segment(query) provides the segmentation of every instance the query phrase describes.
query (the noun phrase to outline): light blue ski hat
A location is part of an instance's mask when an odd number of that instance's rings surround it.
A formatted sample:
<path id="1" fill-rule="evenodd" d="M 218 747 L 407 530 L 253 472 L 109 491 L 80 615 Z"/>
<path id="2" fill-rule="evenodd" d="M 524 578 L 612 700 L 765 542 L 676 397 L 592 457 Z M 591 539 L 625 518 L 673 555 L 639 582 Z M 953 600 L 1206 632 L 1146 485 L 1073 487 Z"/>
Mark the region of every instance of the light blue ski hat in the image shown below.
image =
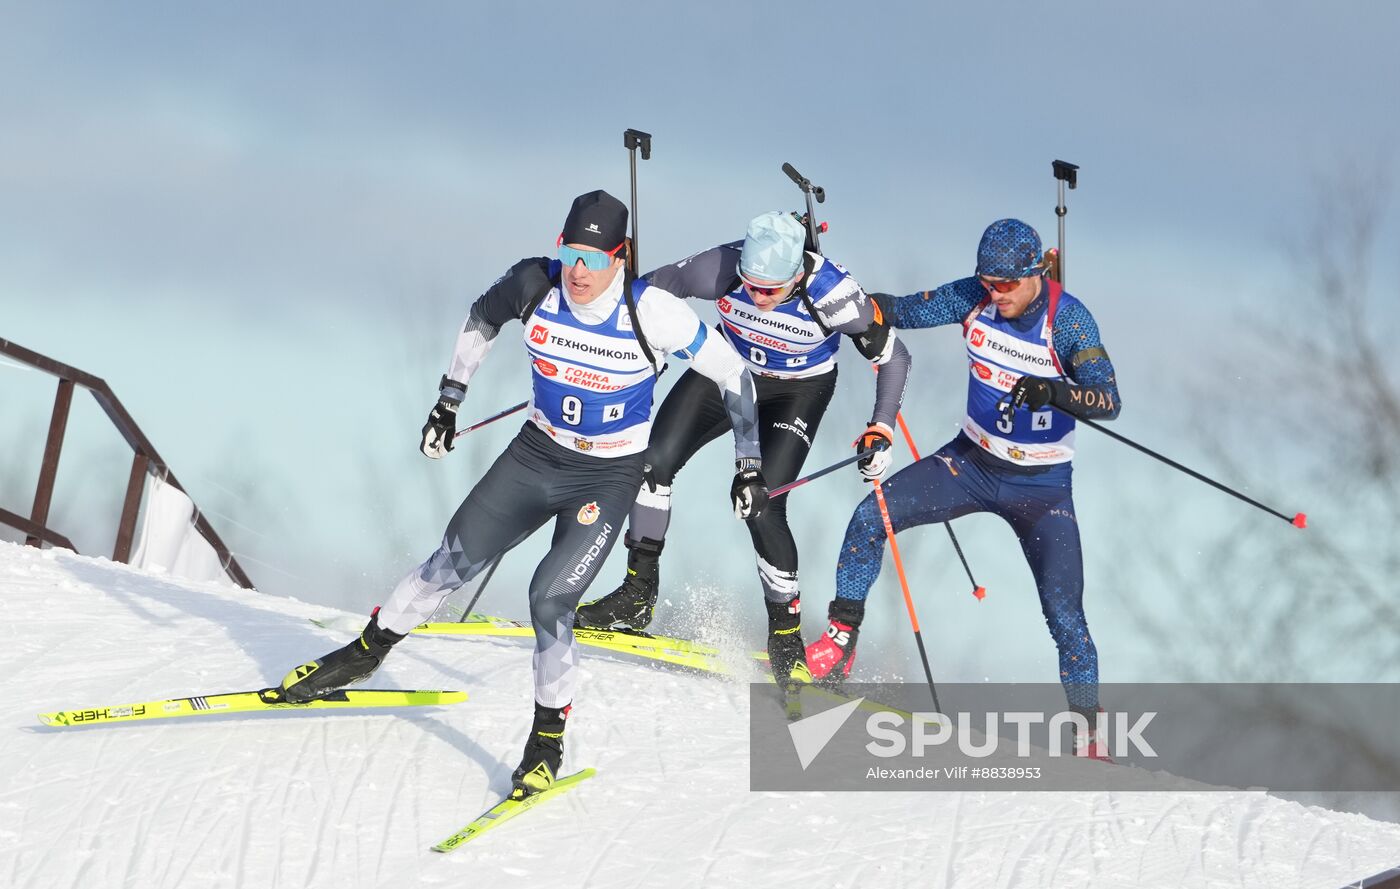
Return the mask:
<path id="1" fill-rule="evenodd" d="M 1035 276 L 1045 271 L 1040 237 L 1032 227 L 1018 219 L 1001 219 L 988 226 L 979 242 L 976 275 L 998 278 L 1015 279 Z"/>
<path id="2" fill-rule="evenodd" d="M 739 263 L 740 277 L 752 280 L 786 282 L 795 277 L 802 265 L 806 232 L 804 226 L 789 212 L 773 211 L 756 216 L 748 225 Z"/>

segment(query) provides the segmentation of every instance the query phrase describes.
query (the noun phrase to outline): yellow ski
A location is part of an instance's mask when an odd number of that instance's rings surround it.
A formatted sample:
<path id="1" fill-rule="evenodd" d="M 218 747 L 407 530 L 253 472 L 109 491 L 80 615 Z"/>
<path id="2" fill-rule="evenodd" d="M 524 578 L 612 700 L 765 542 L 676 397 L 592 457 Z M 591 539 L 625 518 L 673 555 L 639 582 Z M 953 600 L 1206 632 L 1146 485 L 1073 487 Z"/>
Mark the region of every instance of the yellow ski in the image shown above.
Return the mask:
<path id="1" fill-rule="evenodd" d="M 595 775 L 597 770 L 591 767 L 559 779 L 546 789 L 520 799 L 505 798 L 451 836 L 431 847 L 433 851 L 450 852 L 516 816 L 553 797 L 563 794 L 585 780 Z"/>
<path id="2" fill-rule="evenodd" d="M 574 636 L 581 644 L 620 650 L 617 646 L 624 646 L 645 651 L 664 651 L 672 654 L 716 658 L 722 654 L 719 648 L 689 640 L 666 636 L 654 635 L 639 631 L 574 627 Z M 425 635 L 444 635 L 518 637 L 532 637 L 534 631 L 528 623 L 473 613 L 465 621 L 424 623 L 415 628 L 412 632 Z M 765 652 L 751 652 L 754 659 L 767 659 Z"/>
<path id="3" fill-rule="evenodd" d="M 325 697 L 305 703 L 291 703 L 281 699 L 281 688 L 269 688 L 261 690 L 167 699 L 61 711 L 39 714 L 40 723 L 55 727 L 70 727 L 165 718 L 209 715 L 226 713 L 297 709 L 364 708 L 447 705 L 467 700 L 467 693 L 459 691 L 358 689 L 336 691 Z"/>

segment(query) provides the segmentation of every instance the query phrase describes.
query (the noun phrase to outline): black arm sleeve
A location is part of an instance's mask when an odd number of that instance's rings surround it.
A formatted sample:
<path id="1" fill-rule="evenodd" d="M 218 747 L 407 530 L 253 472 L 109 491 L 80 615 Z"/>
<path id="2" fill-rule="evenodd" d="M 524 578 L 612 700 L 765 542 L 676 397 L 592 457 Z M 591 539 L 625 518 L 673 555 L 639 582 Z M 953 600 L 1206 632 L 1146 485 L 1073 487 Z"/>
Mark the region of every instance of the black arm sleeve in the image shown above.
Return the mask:
<path id="1" fill-rule="evenodd" d="M 693 298 L 711 301 L 717 300 L 725 294 L 737 276 L 737 266 L 743 241 L 739 241 L 715 247 L 693 255 L 676 263 L 662 266 L 644 276 L 648 282 L 681 298 Z"/>
<path id="2" fill-rule="evenodd" d="M 884 355 L 891 330 L 886 320 L 882 317 L 878 320 L 873 320 L 864 332 L 851 336 L 853 343 L 862 356 L 868 360 L 873 361 L 881 359 Z"/>
<path id="3" fill-rule="evenodd" d="M 552 285 L 549 276 L 549 260 L 541 256 L 520 261 L 473 302 L 466 320 L 459 334 L 448 371 L 440 385 L 440 395 L 451 400 L 460 401 L 468 384 L 490 348 L 501 327 L 509 321 L 523 318 L 548 292 Z"/>
<path id="4" fill-rule="evenodd" d="M 534 257 L 521 260 L 486 290 L 472 305 L 470 317 L 493 329 L 492 334 L 508 321 L 522 319 L 526 309 L 539 301 L 548 291 L 552 285 L 548 273 L 550 261 L 543 257 Z"/>

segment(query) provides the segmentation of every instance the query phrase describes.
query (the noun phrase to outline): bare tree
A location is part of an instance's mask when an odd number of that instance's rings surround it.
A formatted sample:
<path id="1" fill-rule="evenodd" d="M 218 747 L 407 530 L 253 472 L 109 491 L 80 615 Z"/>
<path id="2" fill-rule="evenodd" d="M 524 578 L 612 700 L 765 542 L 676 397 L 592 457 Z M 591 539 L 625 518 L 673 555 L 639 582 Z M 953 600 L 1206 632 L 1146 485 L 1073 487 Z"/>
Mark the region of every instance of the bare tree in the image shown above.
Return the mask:
<path id="1" fill-rule="evenodd" d="M 1232 327 L 1238 366 L 1259 368 L 1258 377 L 1244 380 L 1244 391 L 1267 394 L 1197 427 L 1215 475 L 1269 503 L 1312 505 L 1310 528 L 1298 533 L 1248 510 L 1198 545 L 1157 548 L 1153 566 L 1171 588 L 1171 608 L 1153 608 L 1132 596 L 1123 598 L 1164 679 L 1219 683 L 1262 683 L 1233 698 L 1253 724 L 1315 747 L 1334 777 L 1350 764 L 1400 781 L 1400 767 L 1390 735 L 1357 725 L 1357 689 L 1305 693 L 1280 683 L 1332 682 L 1371 683 L 1400 681 L 1400 411 L 1400 376 L 1387 351 L 1400 329 L 1387 285 L 1376 283 L 1378 249 L 1389 192 L 1384 177 L 1351 167 L 1318 182 L 1303 234 L 1288 250 L 1296 266 L 1295 287 L 1276 296 L 1276 311 L 1262 322 L 1257 316 Z M 1396 819 L 1400 815 L 1396 794 L 1290 794 L 1304 801 Z M 1219 380 L 1199 385 L 1199 403 L 1219 403 Z M 1269 447 L 1240 447 L 1267 438 L 1288 443 L 1271 456 Z"/>
<path id="2" fill-rule="evenodd" d="M 1396 317 L 1373 282 L 1378 241 L 1389 192 L 1382 177 L 1351 169 L 1319 183 L 1306 235 L 1289 251 L 1298 266 L 1296 292 L 1281 294 L 1272 320 L 1237 325 L 1237 348 L 1267 374 L 1267 390 L 1283 397 L 1289 409 L 1269 412 L 1270 434 L 1291 443 L 1282 465 L 1259 464 L 1230 444 L 1260 437 L 1243 423 L 1223 416 L 1200 432 L 1223 479 L 1280 503 L 1314 503 L 1327 507 L 1304 533 L 1261 530 L 1258 514 L 1241 514 L 1234 526 L 1186 557 L 1178 551 L 1159 552 L 1156 568 L 1174 582 L 1174 614 L 1156 612 L 1127 600 L 1142 633 L 1155 643 L 1167 677 L 1215 681 L 1393 681 L 1400 677 L 1400 426 L 1400 378 L 1385 351 L 1397 332 Z M 1192 645 L 1178 645 L 1184 615 L 1191 615 Z"/>

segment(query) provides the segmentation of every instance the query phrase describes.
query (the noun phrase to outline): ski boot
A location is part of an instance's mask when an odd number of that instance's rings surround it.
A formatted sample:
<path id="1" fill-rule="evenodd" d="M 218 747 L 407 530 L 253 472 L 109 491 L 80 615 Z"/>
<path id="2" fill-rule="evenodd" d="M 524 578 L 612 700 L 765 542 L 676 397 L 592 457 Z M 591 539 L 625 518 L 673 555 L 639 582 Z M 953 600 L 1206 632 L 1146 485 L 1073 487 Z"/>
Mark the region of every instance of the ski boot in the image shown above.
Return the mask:
<path id="1" fill-rule="evenodd" d="M 1073 751 L 1074 755 L 1112 764 L 1114 761 L 1109 754 L 1107 742 L 1100 736 L 1096 728 L 1096 713 L 1092 711 L 1076 710 L 1087 719 L 1089 728 L 1082 732 L 1076 728 L 1073 739 Z M 1100 706 L 1096 712 L 1100 713 L 1106 712 Z"/>
<path id="2" fill-rule="evenodd" d="M 806 660 L 813 679 L 822 685 L 838 685 L 848 678 L 853 665 L 860 624 L 863 618 L 865 604 L 863 600 L 852 600 L 836 598 L 831 602 L 828 609 L 829 625 L 824 635 L 806 648 Z"/>
<path id="3" fill-rule="evenodd" d="M 284 677 L 280 689 L 285 700 L 294 703 L 302 703 L 323 697 L 345 686 L 368 678 L 380 665 L 392 646 L 403 639 L 404 635 L 381 628 L 377 620 L 378 609 L 376 608 L 369 623 L 355 641 L 316 660 L 296 667 Z"/>
<path id="4" fill-rule="evenodd" d="M 795 693 L 800 684 L 810 681 L 811 677 L 806 660 L 801 634 L 800 598 L 796 597 L 787 602 L 779 603 L 765 600 L 768 616 L 768 638 L 767 647 L 772 674 L 775 681 L 787 696 Z"/>
<path id="5" fill-rule="evenodd" d="M 512 775 L 511 799 L 519 799 L 547 789 L 557 780 L 562 763 L 563 751 L 562 741 L 571 705 L 560 708 L 548 708 L 536 702 L 533 725 L 521 762 Z"/>
<path id="6" fill-rule="evenodd" d="M 651 622 L 659 591 L 659 555 L 665 542 L 644 538 L 636 541 L 626 540 L 625 544 L 629 550 L 627 576 L 621 585 L 612 593 L 578 608 L 576 624 L 581 627 L 606 629 L 621 626 L 640 631 Z"/>

